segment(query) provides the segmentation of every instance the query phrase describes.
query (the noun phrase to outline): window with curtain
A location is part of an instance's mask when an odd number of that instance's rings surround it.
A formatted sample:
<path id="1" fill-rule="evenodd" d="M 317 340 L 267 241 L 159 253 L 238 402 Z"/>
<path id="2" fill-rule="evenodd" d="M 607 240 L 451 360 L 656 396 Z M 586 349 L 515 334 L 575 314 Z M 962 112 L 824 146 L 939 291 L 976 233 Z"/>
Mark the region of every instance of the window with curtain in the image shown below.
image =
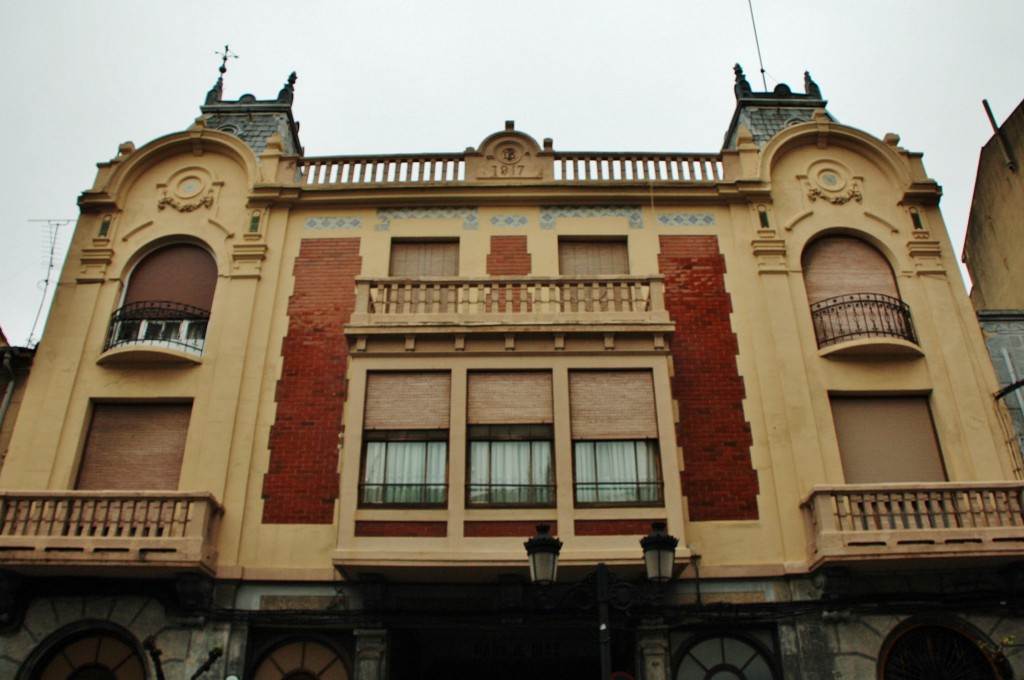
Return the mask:
<path id="1" fill-rule="evenodd" d="M 571 424 L 574 452 L 575 498 L 577 504 L 661 504 L 662 488 L 657 440 L 657 424 L 652 375 L 649 371 L 572 371 L 569 375 Z"/>
<path id="2" fill-rule="evenodd" d="M 454 276 L 458 275 L 459 242 L 455 241 L 397 241 L 392 241 L 389 268 L 389 275 L 393 277 Z"/>
<path id="3" fill-rule="evenodd" d="M 469 451 L 469 475 L 466 501 L 471 505 L 551 505 L 554 501 L 552 444 L 553 438 L 552 373 L 544 371 L 522 371 L 518 372 L 473 372 L 468 375 L 467 411 Z"/>
<path id="4" fill-rule="evenodd" d="M 446 500 L 447 431 L 376 431 L 367 433 L 364 482 L 362 499 L 365 504 L 443 504 Z"/>
<path id="5" fill-rule="evenodd" d="M 450 373 L 437 372 L 382 373 L 368 374 L 364 422 L 364 465 L 361 502 L 366 505 L 443 505 L 447 500 L 447 462 L 450 407 Z"/>
<path id="6" fill-rule="evenodd" d="M 554 500 L 552 457 L 552 429 L 550 425 L 523 426 L 495 426 L 477 425 L 469 428 L 470 476 L 467 498 L 470 505 L 551 505 Z"/>
<path id="7" fill-rule="evenodd" d="M 656 442 L 647 440 L 628 440 L 624 441 L 578 441 L 574 443 L 576 501 L 580 504 L 600 503 L 605 504 L 657 503 L 661 501 L 661 487 Z"/>

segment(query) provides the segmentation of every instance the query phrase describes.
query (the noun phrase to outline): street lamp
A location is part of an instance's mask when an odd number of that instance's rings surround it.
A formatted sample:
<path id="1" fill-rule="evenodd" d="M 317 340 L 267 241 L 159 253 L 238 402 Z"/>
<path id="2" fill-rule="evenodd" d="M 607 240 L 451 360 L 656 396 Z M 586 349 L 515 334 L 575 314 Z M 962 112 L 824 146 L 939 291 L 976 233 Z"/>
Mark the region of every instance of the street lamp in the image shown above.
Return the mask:
<path id="1" fill-rule="evenodd" d="M 643 595 L 632 586 L 619 582 L 613 583 L 614 576 L 610 574 L 605 563 L 599 563 L 594 572 L 585 582 L 573 588 L 588 588 L 598 605 L 601 674 L 601 680 L 611 680 L 611 664 L 609 614 L 609 602 L 622 609 L 640 601 Z M 665 522 L 652 523 L 652 532 L 640 540 L 643 553 L 646 577 L 649 581 L 660 584 L 670 581 L 674 573 L 675 553 L 679 540 L 667 533 Z M 545 586 L 554 583 L 556 579 L 558 557 L 563 542 L 549 534 L 550 525 L 536 525 L 537 535 L 524 542 L 530 565 L 531 582 Z"/>

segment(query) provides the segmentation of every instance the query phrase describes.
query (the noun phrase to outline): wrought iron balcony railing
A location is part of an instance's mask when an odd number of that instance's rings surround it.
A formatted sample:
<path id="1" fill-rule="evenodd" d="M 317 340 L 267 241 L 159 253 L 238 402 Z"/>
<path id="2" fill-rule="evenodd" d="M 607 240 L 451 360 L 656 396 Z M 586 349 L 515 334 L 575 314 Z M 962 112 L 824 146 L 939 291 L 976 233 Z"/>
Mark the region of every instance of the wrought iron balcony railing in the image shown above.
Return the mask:
<path id="1" fill-rule="evenodd" d="M 95 572 L 112 567 L 141 571 L 194 570 L 212 573 L 215 569 L 217 531 L 222 508 L 210 495 L 167 492 L 136 492 L 62 491 L 28 492 L 0 491 L 0 567 L 9 568 L 27 567 L 74 572 Z"/>
<path id="2" fill-rule="evenodd" d="M 555 486 L 551 484 L 471 484 L 467 485 L 467 503 L 472 506 L 552 506 L 555 501 Z"/>
<path id="3" fill-rule="evenodd" d="M 630 482 L 575 482 L 575 500 L 578 505 L 616 505 L 620 504 L 657 505 L 663 502 L 662 485 L 661 481 L 651 482 L 638 481 Z"/>
<path id="4" fill-rule="evenodd" d="M 986 483 L 937 483 L 858 485 L 816 487 L 802 505 L 811 528 L 812 553 L 815 563 L 914 556 L 922 557 L 985 553 L 989 554 L 1012 553 L 1024 556 L 1024 482 L 990 482 Z"/>
<path id="5" fill-rule="evenodd" d="M 200 355 L 203 351 L 210 312 L 187 304 L 165 301 L 148 301 L 127 304 L 116 311 L 112 316 L 104 351 L 111 349 L 128 346 L 162 347 Z"/>
<path id="6" fill-rule="evenodd" d="M 897 298 L 878 293 L 852 293 L 815 302 L 810 307 L 818 346 L 820 348 L 851 340 L 877 337 L 902 339 L 916 344 L 916 338 L 908 305 Z"/>
<path id="7" fill-rule="evenodd" d="M 361 504 L 369 505 L 444 505 L 447 501 L 447 485 L 430 483 L 362 483 L 361 488 Z"/>

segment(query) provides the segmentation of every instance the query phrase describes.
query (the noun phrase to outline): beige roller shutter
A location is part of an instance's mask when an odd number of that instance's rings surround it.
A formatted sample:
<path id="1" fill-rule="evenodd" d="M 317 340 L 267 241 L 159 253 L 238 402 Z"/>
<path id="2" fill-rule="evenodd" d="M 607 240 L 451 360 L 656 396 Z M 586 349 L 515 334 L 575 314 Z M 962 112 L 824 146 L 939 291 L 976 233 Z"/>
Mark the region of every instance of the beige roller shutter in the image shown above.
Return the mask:
<path id="1" fill-rule="evenodd" d="M 390 276 L 395 277 L 458 276 L 458 242 L 411 242 L 393 241 L 391 246 L 390 269 Z"/>
<path id="2" fill-rule="evenodd" d="M 468 380 L 468 424 L 540 424 L 553 422 L 552 381 L 550 372 L 483 372 L 470 374 Z"/>
<path id="3" fill-rule="evenodd" d="M 846 480 L 848 484 L 947 481 L 926 397 L 860 398 L 832 397 L 831 402 L 836 431 Z"/>
<path id="4" fill-rule="evenodd" d="M 177 490 L 192 404 L 94 404 L 93 415 L 82 457 L 76 489 L 85 490 L 121 489 L 146 490 Z"/>
<path id="5" fill-rule="evenodd" d="M 569 373 L 571 425 L 573 439 L 657 439 L 658 433 L 652 376 L 649 371 L 573 371 Z"/>
<path id="6" fill-rule="evenodd" d="M 627 275 L 629 271 L 627 245 L 625 241 L 560 241 L 559 246 L 560 273 L 564 276 Z"/>
<path id="7" fill-rule="evenodd" d="M 889 262 L 878 250 L 857 238 L 837 236 L 819 239 L 807 246 L 802 257 L 805 284 L 809 304 L 829 298 L 852 293 L 878 293 L 898 298 L 899 294 Z"/>
<path id="8" fill-rule="evenodd" d="M 372 373 L 368 375 L 364 422 L 366 430 L 387 430 L 448 429 L 450 417 L 450 374 L 439 372 Z"/>

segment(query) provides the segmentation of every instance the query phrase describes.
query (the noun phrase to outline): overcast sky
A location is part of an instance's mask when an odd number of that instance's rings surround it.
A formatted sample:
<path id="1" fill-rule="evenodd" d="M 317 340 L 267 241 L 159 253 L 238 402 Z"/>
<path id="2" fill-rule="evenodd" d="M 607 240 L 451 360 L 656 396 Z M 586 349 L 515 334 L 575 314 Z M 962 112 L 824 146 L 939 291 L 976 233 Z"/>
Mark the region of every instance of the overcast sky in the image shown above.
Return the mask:
<path id="1" fill-rule="evenodd" d="M 229 61 L 224 96 L 232 101 L 245 93 L 273 99 L 291 71 L 298 73 L 294 106 L 307 156 L 464 150 L 514 118 L 517 128 L 539 139 L 552 136 L 557 150 L 713 152 L 719 150 L 734 107 L 732 64 L 741 62 L 755 91 L 763 89 L 747 0 L 340 0 L 147 2 L 143 0 L 0 0 L 0 63 L 4 64 L 2 119 L 6 133 L 0 208 L 0 326 L 12 344 L 27 344 L 46 276 L 47 224 L 33 220 L 72 219 L 60 232 L 57 257 L 62 257 L 77 214 L 76 197 L 93 183 L 96 162 L 110 160 L 124 140 L 141 144 L 190 126 L 217 74 L 219 51 L 226 42 L 240 58 Z M 839 121 L 877 135 L 900 133 L 902 147 L 923 152 L 926 169 L 944 187 L 943 213 L 957 252 L 962 246 L 979 150 L 992 134 L 980 101 L 987 97 L 1000 123 L 1024 97 L 1021 38 L 1024 14 L 1023 0 L 857 0 L 753 0 L 769 90 L 782 81 L 802 92 L 802 73 L 809 69 Z"/>

